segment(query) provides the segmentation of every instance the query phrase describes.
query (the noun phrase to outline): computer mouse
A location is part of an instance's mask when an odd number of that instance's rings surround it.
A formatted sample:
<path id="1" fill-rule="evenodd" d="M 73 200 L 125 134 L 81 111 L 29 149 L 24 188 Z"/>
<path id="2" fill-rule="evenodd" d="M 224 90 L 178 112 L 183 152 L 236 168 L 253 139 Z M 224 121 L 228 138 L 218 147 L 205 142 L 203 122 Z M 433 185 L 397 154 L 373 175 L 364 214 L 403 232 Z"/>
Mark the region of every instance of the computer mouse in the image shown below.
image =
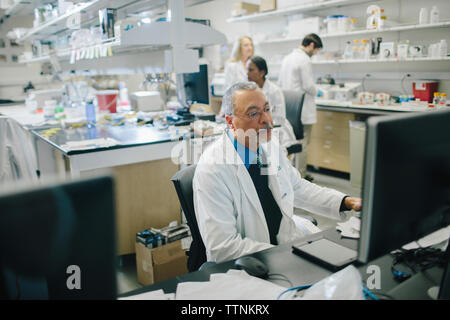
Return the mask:
<path id="1" fill-rule="evenodd" d="M 248 256 L 244 257 L 242 257 L 237 259 L 234 264 L 236 268 L 242 270 L 246 271 L 249 275 L 261 278 L 267 278 L 269 270 L 267 266 L 260 260 L 254 257 Z"/>

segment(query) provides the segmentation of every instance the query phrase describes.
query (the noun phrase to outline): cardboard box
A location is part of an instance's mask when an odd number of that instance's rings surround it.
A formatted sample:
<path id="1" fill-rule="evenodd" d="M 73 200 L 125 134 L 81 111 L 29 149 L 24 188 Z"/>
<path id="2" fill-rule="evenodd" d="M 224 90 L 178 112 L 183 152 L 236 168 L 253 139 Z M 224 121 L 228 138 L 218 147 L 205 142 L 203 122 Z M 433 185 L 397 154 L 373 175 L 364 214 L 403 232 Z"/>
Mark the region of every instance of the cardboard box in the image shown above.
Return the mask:
<path id="1" fill-rule="evenodd" d="M 260 12 L 271 11 L 276 9 L 277 7 L 277 0 L 261 0 L 260 11 Z"/>
<path id="2" fill-rule="evenodd" d="M 138 282 L 143 285 L 150 285 L 154 283 L 170 279 L 171 278 L 188 273 L 186 252 L 189 248 L 186 243 L 187 238 L 185 238 L 151 249 L 146 247 L 141 243 L 135 243 L 136 253 L 136 262 L 137 266 Z"/>
<path id="3" fill-rule="evenodd" d="M 254 13 L 259 12 L 259 5 L 243 2 L 235 2 L 232 7 L 231 16 L 234 17 L 238 16 L 247 15 Z"/>

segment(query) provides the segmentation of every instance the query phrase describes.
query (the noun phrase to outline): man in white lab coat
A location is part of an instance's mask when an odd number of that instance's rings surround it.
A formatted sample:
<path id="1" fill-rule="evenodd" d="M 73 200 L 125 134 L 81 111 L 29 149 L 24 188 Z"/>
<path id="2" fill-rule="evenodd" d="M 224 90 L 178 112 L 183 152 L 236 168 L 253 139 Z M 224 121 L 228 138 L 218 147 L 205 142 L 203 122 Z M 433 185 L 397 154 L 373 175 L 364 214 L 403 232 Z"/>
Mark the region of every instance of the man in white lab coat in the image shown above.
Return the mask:
<path id="1" fill-rule="evenodd" d="M 315 99 L 317 92 L 312 68 L 311 57 L 316 54 L 323 46 L 322 42 L 319 36 L 315 34 L 309 34 L 304 38 L 300 47 L 295 49 L 283 59 L 279 75 L 279 86 L 284 90 L 293 90 L 305 93 L 301 119 L 303 125 L 304 135 L 302 146 L 302 151 L 299 157 L 297 157 L 298 161 L 297 167 L 300 171 L 301 175 L 312 182 L 312 176 L 306 175 L 307 157 L 307 152 L 311 134 L 312 126 L 316 121 L 316 110 Z"/>
<path id="2" fill-rule="evenodd" d="M 256 83 L 249 82 L 235 84 L 227 90 L 223 99 L 228 129 L 222 136 L 205 150 L 198 162 L 193 182 L 194 207 L 200 233 L 206 248 L 208 261 L 220 262 L 233 259 L 280 244 L 289 242 L 320 230 L 307 220 L 298 217 L 296 222 L 293 216 L 294 206 L 305 210 L 337 219 L 341 219 L 342 210 L 361 210 L 361 199 L 357 198 L 347 197 L 342 193 L 331 189 L 320 187 L 303 179 L 281 151 L 276 138 L 271 136 L 273 124 L 270 107 L 265 96 Z"/>

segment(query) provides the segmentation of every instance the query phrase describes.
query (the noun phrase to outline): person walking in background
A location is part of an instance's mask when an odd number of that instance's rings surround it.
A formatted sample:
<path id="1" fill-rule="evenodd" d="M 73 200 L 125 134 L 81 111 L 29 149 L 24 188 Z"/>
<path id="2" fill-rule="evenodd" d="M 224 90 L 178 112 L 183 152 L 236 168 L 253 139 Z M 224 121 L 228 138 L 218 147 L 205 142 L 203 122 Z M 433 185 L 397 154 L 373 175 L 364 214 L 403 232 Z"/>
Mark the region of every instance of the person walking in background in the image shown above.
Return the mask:
<path id="1" fill-rule="evenodd" d="M 305 36 L 300 47 L 295 49 L 283 59 L 279 75 L 279 86 L 284 90 L 292 90 L 306 93 L 305 94 L 301 118 L 304 130 L 304 138 L 302 142 L 302 151 L 299 156 L 296 166 L 300 172 L 301 176 L 310 181 L 314 180 L 311 176 L 306 174 L 307 158 L 307 152 L 311 134 L 312 126 L 317 121 L 315 99 L 317 92 L 312 67 L 311 57 L 319 52 L 323 45 L 319 36 L 315 34 L 310 34 Z"/>

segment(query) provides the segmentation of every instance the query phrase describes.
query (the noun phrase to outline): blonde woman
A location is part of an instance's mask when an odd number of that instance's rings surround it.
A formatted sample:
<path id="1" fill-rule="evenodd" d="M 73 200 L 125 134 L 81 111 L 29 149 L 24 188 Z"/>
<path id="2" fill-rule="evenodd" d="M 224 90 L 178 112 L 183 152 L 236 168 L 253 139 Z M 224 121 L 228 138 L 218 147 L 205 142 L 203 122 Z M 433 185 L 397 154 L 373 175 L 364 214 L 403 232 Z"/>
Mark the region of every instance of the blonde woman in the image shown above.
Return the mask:
<path id="1" fill-rule="evenodd" d="M 247 64 L 249 60 L 254 54 L 254 49 L 253 42 L 251 38 L 247 36 L 241 36 L 235 43 L 231 55 L 231 57 L 226 64 L 224 72 L 225 74 L 225 84 L 226 90 L 234 84 L 241 82 L 247 82 Z M 225 116 L 222 107 L 220 111 L 216 118 L 217 121 L 223 121 Z"/>
<path id="2" fill-rule="evenodd" d="M 251 38 L 247 36 L 243 36 L 238 39 L 233 48 L 230 60 L 228 62 L 225 67 L 225 84 L 227 89 L 234 84 L 240 82 L 247 82 L 247 63 L 250 57 L 254 55 L 254 49 L 253 42 Z"/>

